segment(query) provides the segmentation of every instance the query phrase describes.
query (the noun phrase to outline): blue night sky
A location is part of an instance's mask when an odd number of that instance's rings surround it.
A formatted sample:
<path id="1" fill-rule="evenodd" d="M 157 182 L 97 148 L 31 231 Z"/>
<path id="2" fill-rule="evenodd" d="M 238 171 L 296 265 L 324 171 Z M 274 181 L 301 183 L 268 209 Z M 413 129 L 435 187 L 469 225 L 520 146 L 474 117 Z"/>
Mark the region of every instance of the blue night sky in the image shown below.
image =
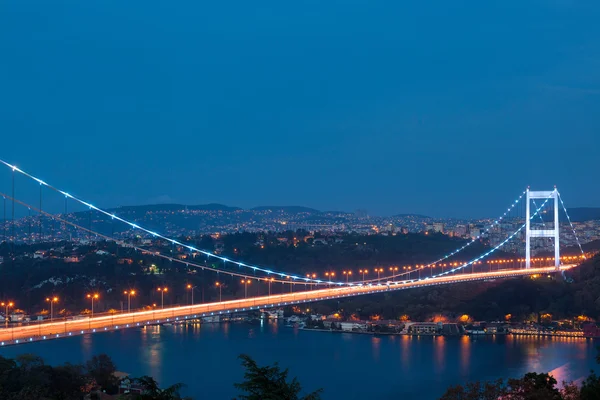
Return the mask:
<path id="1" fill-rule="evenodd" d="M 525 187 L 550 190 L 556 183 L 568 206 L 600 206 L 599 164 L 600 130 L 600 4 L 597 0 L 419 1 L 152 1 L 6 1 L 0 7 L 0 158 L 12 162 L 51 183 L 105 207 L 156 202 L 206 203 L 215 202 L 246 207 L 261 205 L 301 205 L 324 209 L 352 210 L 365 207 L 371 214 L 420 213 L 436 216 L 492 216 L 500 214 Z M 7 187 L 9 174 L 1 170 L 2 188 Z"/>

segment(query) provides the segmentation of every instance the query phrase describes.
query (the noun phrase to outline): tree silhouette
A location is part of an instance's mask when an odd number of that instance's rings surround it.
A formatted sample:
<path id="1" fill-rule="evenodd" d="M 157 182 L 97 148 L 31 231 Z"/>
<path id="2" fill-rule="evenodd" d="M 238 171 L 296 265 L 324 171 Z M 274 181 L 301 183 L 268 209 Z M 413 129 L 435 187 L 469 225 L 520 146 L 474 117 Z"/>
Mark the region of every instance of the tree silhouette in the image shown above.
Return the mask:
<path id="1" fill-rule="evenodd" d="M 157 382 L 151 377 L 147 376 L 143 376 L 134 380 L 138 385 L 142 387 L 144 392 L 140 395 L 136 397 L 136 400 L 180 400 L 181 398 L 179 392 L 184 385 L 179 383 L 172 385 L 165 389 L 160 389 Z"/>
<path id="2" fill-rule="evenodd" d="M 272 366 L 259 367 L 255 361 L 248 355 L 243 354 L 239 356 L 246 370 L 244 375 L 245 381 L 241 383 L 236 383 L 235 387 L 245 393 L 238 397 L 244 400 L 320 400 L 322 389 L 319 389 L 301 398 L 300 393 L 302 390 L 301 385 L 295 377 L 288 383 L 288 369 L 281 370 L 277 362 Z"/>

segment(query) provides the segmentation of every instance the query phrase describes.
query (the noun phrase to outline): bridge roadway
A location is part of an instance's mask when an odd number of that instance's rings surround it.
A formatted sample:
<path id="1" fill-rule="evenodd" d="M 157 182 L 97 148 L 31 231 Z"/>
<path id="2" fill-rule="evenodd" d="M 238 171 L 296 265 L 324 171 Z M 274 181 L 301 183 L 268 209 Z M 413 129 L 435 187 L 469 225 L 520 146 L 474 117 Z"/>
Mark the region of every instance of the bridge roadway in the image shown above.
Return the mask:
<path id="1" fill-rule="evenodd" d="M 316 301 L 396 290 L 463 282 L 468 282 L 540 274 L 556 273 L 555 267 L 547 267 L 472 273 L 460 273 L 440 277 L 409 281 L 388 282 L 378 285 L 346 286 L 275 295 L 186 306 L 181 306 L 155 310 L 97 316 L 91 318 L 35 323 L 0 329 L 0 346 L 16 345 L 36 341 L 47 340 L 100 332 L 118 330 L 149 325 L 169 323 L 196 319 L 201 317 L 277 307 Z M 568 270 L 576 265 L 563 265 L 560 270 Z"/>

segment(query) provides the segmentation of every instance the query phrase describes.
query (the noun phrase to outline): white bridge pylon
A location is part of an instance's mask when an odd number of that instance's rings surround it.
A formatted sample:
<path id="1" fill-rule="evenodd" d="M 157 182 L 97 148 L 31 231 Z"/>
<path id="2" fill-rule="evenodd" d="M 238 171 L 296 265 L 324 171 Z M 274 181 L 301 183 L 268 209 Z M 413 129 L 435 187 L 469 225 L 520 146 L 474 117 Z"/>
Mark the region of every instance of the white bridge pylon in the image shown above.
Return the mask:
<path id="1" fill-rule="evenodd" d="M 555 186 L 554 191 L 530 191 L 528 187 L 526 194 L 526 268 L 530 268 L 531 264 L 531 238 L 554 238 L 554 246 L 555 254 L 554 259 L 555 263 L 555 267 L 558 271 L 560 268 L 560 256 L 559 235 L 558 192 Z M 541 229 L 531 230 L 530 201 L 536 199 L 542 199 L 546 200 L 551 199 L 554 201 L 554 220 L 553 229 Z"/>

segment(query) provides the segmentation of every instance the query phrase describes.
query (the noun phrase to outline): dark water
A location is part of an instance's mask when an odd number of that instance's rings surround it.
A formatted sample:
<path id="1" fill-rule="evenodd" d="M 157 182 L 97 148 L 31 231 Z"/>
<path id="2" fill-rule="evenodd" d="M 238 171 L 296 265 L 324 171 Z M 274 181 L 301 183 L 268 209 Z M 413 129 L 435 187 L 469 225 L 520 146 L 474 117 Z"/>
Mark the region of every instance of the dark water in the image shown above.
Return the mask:
<path id="1" fill-rule="evenodd" d="M 260 363 L 272 363 L 278 360 L 282 366 L 289 367 L 292 376 L 297 376 L 306 389 L 325 388 L 324 399 L 390 399 L 405 398 L 434 399 L 440 396 L 448 386 L 471 380 L 486 380 L 501 377 L 517 377 L 528 371 L 552 372 L 558 381 L 582 379 L 594 367 L 597 343 L 589 339 L 533 338 L 502 337 L 473 339 L 466 337 L 447 338 L 417 337 L 375 337 L 364 335 L 301 331 L 270 323 L 251 325 L 241 323 L 194 326 L 149 327 L 145 330 L 131 330 L 98 334 L 1 349 L 2 355 L 10 357 L 27 352 L 39 354 L 52 364 L 67 362 L 82 363 L 96 353 L 107 353 L 115 360 L 119 370 L 136 375 L 150 375 L 155 377 L 162 386 L 182 381 L 188 385 L 184 393 L 196 399 L 231 399 L 236 393 L 232 384 L 241 380 L 243 372 L 236 357 L 241 353 L 248 353 Z"/>

